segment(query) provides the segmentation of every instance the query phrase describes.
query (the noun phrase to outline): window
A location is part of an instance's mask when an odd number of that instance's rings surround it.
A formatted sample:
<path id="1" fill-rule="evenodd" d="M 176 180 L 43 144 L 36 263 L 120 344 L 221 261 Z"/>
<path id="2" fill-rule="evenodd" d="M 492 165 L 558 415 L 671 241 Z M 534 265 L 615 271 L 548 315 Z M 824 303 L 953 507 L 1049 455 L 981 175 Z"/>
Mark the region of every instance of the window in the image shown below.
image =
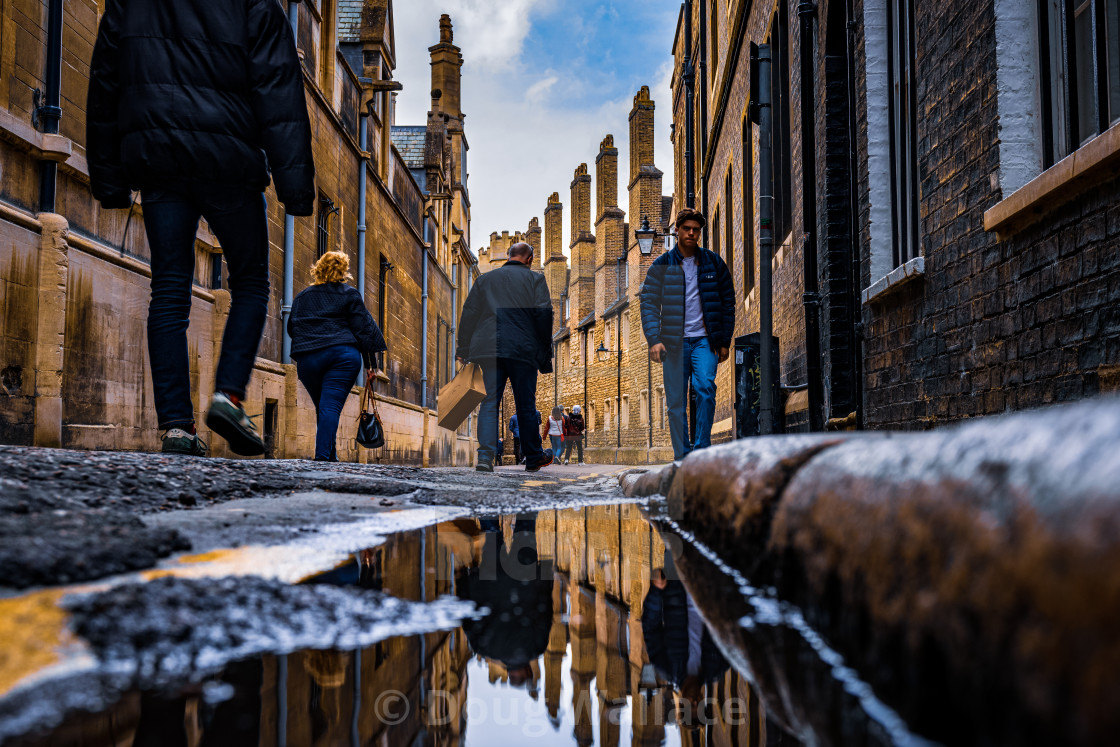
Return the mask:
<path id="1" fill-rule="evenodd" d="M 384 334 L 386 330 L 386 324 L 385 320 L 386 310 L 387 282 L 387 274 L 394 266 L 386 259 L 384 255 L 381 255 L 379 265 L 378 298 L 378 325 Z"/>
<path id="2" fill-rule="evenodd" d="M 604 323 L 604 329 L 603 346 L 609 351 L 613 351 L 614 349 L 612 324 L 610 320 Z"/>
<path id="3" fill-rule="evenodd" d="M 596 410 L 595 405 L 592 403 L 587 406 L 587 413 L 586 426 L 588 431 L 594 431 L 596 427 Z"/>
<path id="4" fill-rule="evenodd" d="M 319 209 L 317 221 L 317 233 L 318 255 L 320 258 L 327 252 L 331 250 L 330 229 L 330 217 L 339 211 L 331 199 L 320 193 L 319 200 Z"/>
<path id="5" fill-rule="evenodd" d="M 609 399 L 604 401 L 604 415 L 603 430 L 607 431 L 611 430 L 612 414 L 611 402 Z"/>
<path id="6" fill-rule="evenodd" d="M 621 409 L 621 428 L 630 428 L 630 420 L 629 395 L 623 395 Z"/>
<path id="7" fill-rule="evenodd" d="M 320 54 L 322 39 L 322 23 L 318 1 L 299 3 L 298 20 L 297 46 L 303 53 L 302 60 L 304 68 L 313 79 L 317 80 L 320 67 Z"/>
<path id="8" fill-rule="evenodd" d="M 563 320 L 566 322 L 570 320 L 571 313 L 570 315 L 571 310 L 570 299 L 566 293 L 563 296 Z"/>
<path id="9" fill-rule="evenodd" d="M 1120 119 L 1120 3 L 1116 0 L 1038 0 L 1040 54 L 1039 58 L 1043 120 L 1044 167 L 1051 166 Z"/>
<path id="10" fill-rule="evenodd" d="M 711 249 L 716 255 L 721 255 L 720 242 L 721 235 L 720 228 L 720 209 L 718 205 L 714 211 L 713 215 L 710 238 L 711 238 Z"/>
<path id="11" fill-rule="evenodd" d="M 789 30 L 786 4 L 780 2 L 772 26 L 773 31 L 768 42 L 771 46 L 772 138 L 772 182 L 770 192 L 774 197 L 773 230 L 776 244 L 782 244 L 792 228 L 792 188 L 791 119 Z"/>
<path id="12" fill-rule="evenodd" d="M 729 268 L 734 268 L 733 220 L 731 207 L 733 203 L 732 194 L 732 184 L 731 167 L 730 163 L 725 177 L 724 192 L 725 219 L 724 217 L 724 244 L 726 256 L 725 261 Z"/>
<path id="13" fill-rule="evenodd" d="M 617 261 L 616 284 L 616 296 L 619 300 L 626 295 L 628 288 L 628 264 L 626 256 L 620 256 Z"/>
<path id="14" fill-rule="evenodd" d="M 715 72 L 718 66 L 719 60 L 719 47 L 718 0 L 712 0 L 711 5 L 711 11 L 708 18 L 710 45 L 709 86 L 715 87 Z"/>
<path id="15" fill-rule="evenodd" d="M 892 225 L 894 244 L 894 265 L 899 266 L 920 255 L 919 230 L 919 185 L 917 171 L 916 56 L 913 0 L 891 0 L 888 4 L 888 57 L 890 110 L 890 153 L 892 196 Z"/>
<path id="16" fill-rule="evenodd" d="M 744 296 L 750 293 L 755 284 L 754 195 L 754 149 L 753 124 L 749 117 L 744 116 L 742 124 L 742 221 L 744 276 Z"/>
<path id="17" fill-rule="evenodd" d="M 659 418 L 658 427 L 662 429 L 666 428 L 667 416 L 667 401 L 663 387 L 657 387 L 657 398 Z"/>
<path id="18" fill-rule="evenodd" d="M 628 343 L 630 335 L 630 311 L 625 311 L 621 316 L 620 350 L 624 352 L 628 350 Z"/>
<path id="19" fill-rule="evenodd" d="M 649 394 L 648 390 L 641 390 L 639 397 L 639 409 L 640 407 L 639 417 L 640 425 L 644 427 L 649 425 Z"/>

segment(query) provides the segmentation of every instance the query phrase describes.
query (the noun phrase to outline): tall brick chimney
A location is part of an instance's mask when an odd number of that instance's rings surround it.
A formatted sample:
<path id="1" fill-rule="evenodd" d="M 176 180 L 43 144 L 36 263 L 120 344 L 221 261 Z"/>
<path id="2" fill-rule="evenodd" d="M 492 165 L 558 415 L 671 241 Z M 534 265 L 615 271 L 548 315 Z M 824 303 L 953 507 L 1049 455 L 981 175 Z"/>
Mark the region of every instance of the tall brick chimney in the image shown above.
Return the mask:
<path id="1" fill-rule="evenodd" d="M 563 310 L 561 303 L 561 296 L 567 289 L 567 260 L 562 251 L 562 230 L 563 206 L 560 202 L 558 193 L 554 192 L 550 197 L 544 212 L 544 238 L 545 272 L 554 311 L 554 331 L 564 325 Z"/>
<path id="2" fill-rule="evenodd" d="M 576 169 L 571 186 L 571 202 L 572 206 L 570 251 L 572 266 L 570 294 L 572 314 L 578 321 L 594 311 L 595 236 L 591 233 L 591 177 L 588 172 L 587 164 L 583 163 Z"/>
<path id="3" fill-rule="evenodd" d="M 643 86 L 635 95 L 630 116 L 630 146 L 629 223 L 630 273 L 631 281 L 644 277 L 645 269 L 663 250 L 663 237 L 659 235 L 655 241 L 653 253 L 648 257 L 640 257 L 634 232 L 641 227 L 643 215 L 647 217 L 652 228 L 659 229 L 663 220 L 662 211 L 662 187 L 663 173 L 654 164 L 655 102 L 651 100 L 648 86 Z"/>
<path id="4" fill-rule="evenodd" d="M 457 119 L 462 119 L 461 104 L 461 71 L 463 60 L 460 48 L 453 43 L 453 31 L 450 16 L 444 13 L 440 19 L 440 42 L 429 48 L 431 59 L 432 91 L 441 91 L 440 109 L 451 117 Z"/>
<path id="5" fill-rule="evenodd" d="M 539 272 L 543 270 L 543 258 L 542 231 L 538 217 L 533 217 L 530 221 L 526 232 L 523 239 L 533 247 L 534 251 L 534 256 L 532 269 Z"/>
<path id="6" fill-rule="evenodd" d="M 597 205 L 598 213 L 595 226 L 595 285 L 596 311 L 599 316 L 618 298 L 617 276 L 618 270 L 618 258 L 626 252 L 626 240 L 623 229 L 625 214 L 618 206 L 618 152 L 612 135 L 607 135 L 601 143 L 599 153 L 596 159 L 597 191 Z"/>

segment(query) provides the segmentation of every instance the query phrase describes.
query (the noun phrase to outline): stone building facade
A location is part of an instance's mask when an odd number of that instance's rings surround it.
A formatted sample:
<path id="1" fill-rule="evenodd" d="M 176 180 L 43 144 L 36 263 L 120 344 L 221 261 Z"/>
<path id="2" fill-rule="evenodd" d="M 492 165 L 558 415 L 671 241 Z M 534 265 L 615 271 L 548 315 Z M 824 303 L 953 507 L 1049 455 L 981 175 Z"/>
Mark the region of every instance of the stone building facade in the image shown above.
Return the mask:
<path id="1" fill-rule="evenodd" d="M 319 198 L 313 218 L 288 219 L 270 187 L 267 196 L 271 244 L 271 296 L 267 322 L 246 402 L 248 413 L 259 414 L 273 457 L 301 457 L 313 453 L 315 412 L 285 355 L 286 281 L 294 294 L 310 283 L 310 267 L 324 250 L 342 250 L 350 256 L 356 281 L 390 346 L 377 373 L 379 409 L 388 429 L 388 444 L 378 452 L 359 451 L 348 437 L 357 415 L 357 391 L 347 404 L 339 431 L 341 458 L 430 464 L 471 464 L 475 453 L 467 427 L 454 434 L 435 427 L 435 394 L 450 375 L 455 319 L 478 267 L 470 249 L 465 138 L 459 91 L 461 60 L 447 16 L 439 22 L 439 42 L 430 48 L 434 97 L 417 153 L 393 127 L 395 46 L 391 0 L 311 0 L 280 4 L 288 11 L 303 64 L 306 99 L 311 121 Z M 150 272 L 141 201 L 130 211 L 104 211 L 91 197 L 83 142 L 89 63 L 104 0 L 66 2 L 61 19 L 53 18 L 47 2 L 6 0 L 0 4 L 0 296 L 4 322 L 0 335 L 0 442 L 104 449 L 156 449 L 159 445 L 148 366 L 145 325 Z M 192 382 L 199 421 L 212 391 L 215 362 L 229 302 L 218 242 L 202 222 L 197 236 L 195 280 L 189 337 Z M 48 32 L 56 22 L 62 29 L 61 115 L 58 134 L 45 131 L 38 91 L 48 91 Z M 52 207 L 41 198 L 46 163 L 57 163 L 57 197 Z M 285 277 L 285 239 L 293 245 L 292 277 Z M 218 438 L 211 445 L 215 455 L 229 455 Z"/>
<path id="2" fill-rule="evenodd" d="M 579 404 L 587 421 L 586 460 L 604 463 L 654 463 L 672 459 L 660 364 L 651 364 L 641 325 L 638 295 L 648 267 L 668 247 L 669 200 L 662 195 L 662 173 L 654 164 L 654 105 L 647 86 L 636 93 L 629 119 L 630 139 L 627 212 L 618 205 L 619 155 L 612 134 L 604 137 L 594 163 L 594 178 L 586 163 L 576 167 L 570 187 L 570 240 L 568 256 L 564 254 L 562 226 L 564 208 L 558 192 L 549 197 L 544 209 L 544 226 L 534 217 L 524 232 L 492 234 L 489 246 L 478 251 L 481 272 L 505 262 L 510 244 L 523 240 L 536 247 L 534 269 L 546 275 L 554 308 L 554 372 L 538 379 L 538 407 L 545 420 L 555 405 L 566 409 Z M 644 216 L 657 233 L 652 254 L 642 256 L 634 233 Z M 729 438 L 732 427 L 727 418 L 715 427 L 717 437 Z M 506 426 L 514 407 L 508 393 L 502 409 Z"/>
<path id="3" fill-rule="evenodd" d="M 1120 81 L 1110 59 L 1120 59 L 1120 44 L 1082 16 L 1099 11 L 1095 2 L 1074 11 L 1017 0 L 922 5 L 911 0 L 831 0 L 754 4 L 740 0 L 690 0 L 684 4 L 674 43 L 675 206 L 687 204 L 689 192 L 710 220 L 705 244 L 729 260 L 743 304 L 738 334 L 759 331 L 759 199 L 764 192 L 774 195 L 773 329 L 779 340 L 786 425 L 791 429 L 856 427 L 913 429 L 1116 391 L 1120 375 L 1120 255 L 1117 251 L 1120 141 Z M 759 175 L 760 138 L 752 113 L 751 44 L 769 44 L 773 60 L 773 182 L 763 185 Z M 694 93 L 692 143 L 686 126 L 690 82 Z M 817 335 L 807 335 L 806 313 L 819 320 Z M 687 151 L 693 155 L 694 181 L 688 184 Z M 820 389 L 815 398 L 803 389 L 812 382 Z"/>

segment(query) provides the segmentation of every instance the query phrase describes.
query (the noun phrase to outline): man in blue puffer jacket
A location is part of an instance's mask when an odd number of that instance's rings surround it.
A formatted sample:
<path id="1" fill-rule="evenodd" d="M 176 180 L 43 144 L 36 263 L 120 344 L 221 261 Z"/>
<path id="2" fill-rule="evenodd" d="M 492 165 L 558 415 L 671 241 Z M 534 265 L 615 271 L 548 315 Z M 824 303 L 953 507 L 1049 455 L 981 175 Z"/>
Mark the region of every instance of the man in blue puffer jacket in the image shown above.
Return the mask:
<path id="1" fill-rule="evenodd" d="M 678 245 L 654 261 L 647 274 L 640 295 L 642 325 L 652 362 L 663 362 L 664 382 L 674 458 L 680 461 L 692 451 L 710 446 L 715 406 L 715 377 L 717 365 L 728 359 L 735 326 L 735 303 L 734 280 L 726 264 L 717 254 L 699 246 L 699 238 L 706 221 L 699 211 L 684 207 L 676 217 Z M 690 378 L 696 397 L 695 439 L 690 441 L 686 406 L 688 382 Z"/>

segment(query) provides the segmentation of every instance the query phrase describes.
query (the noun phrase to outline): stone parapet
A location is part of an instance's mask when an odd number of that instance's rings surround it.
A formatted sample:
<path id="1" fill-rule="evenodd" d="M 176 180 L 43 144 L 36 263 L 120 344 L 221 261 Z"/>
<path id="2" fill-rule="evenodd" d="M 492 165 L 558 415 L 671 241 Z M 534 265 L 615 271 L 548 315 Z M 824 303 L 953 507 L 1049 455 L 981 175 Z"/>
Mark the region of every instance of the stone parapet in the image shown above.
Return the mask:
<path id="1" fill-rule="evenodd" d="M 754 588 L 773 587 L 781 600 L 796 603 L 806 619 L 918 733 L 948 743 L 1104 744 L 1120 725 L 1120 692 L 1114 674 L 1120 664 L 1120 430 L 1120 398 L 1102 398 L 1092 402 L 997 418 L 923 434 L 781 436 L 746 440 L 698 452 L 683 461 L 668 490 L 670 510 L 679 523 L 745 575 Z M 664 491 L 665 475 L 625 478 L 628 494 Z"/>

